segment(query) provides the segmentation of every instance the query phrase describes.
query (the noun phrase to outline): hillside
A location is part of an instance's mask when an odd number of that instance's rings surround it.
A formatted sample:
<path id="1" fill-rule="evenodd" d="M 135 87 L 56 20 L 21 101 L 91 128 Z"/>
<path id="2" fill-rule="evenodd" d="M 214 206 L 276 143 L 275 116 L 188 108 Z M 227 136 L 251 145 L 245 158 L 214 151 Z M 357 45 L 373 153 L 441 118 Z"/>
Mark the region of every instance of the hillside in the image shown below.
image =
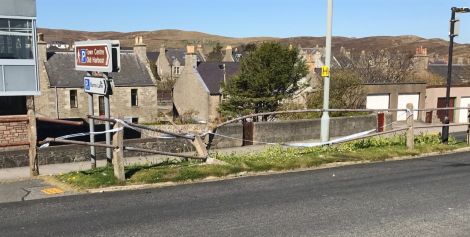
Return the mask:
<path id="1" fill-rule="evenodd" d="M 168 47 L 183 47 L 189 43 L 198 44 L 202 44 L 208 53 L 218 41 L 223 45 L 229 44 L 235 46 L 248 43 L 255 43 L 265 41 L 277 41 L 285 44 L 300 45 L 303 47 L 313 47 L 317 45 L 322 46 L 325 41 L 324 37 L 302 37 L 284 38 L 264 37 L 234 38 L 208 34 L 199 32 L 175 30 L 165 30 L 123 33 L 119 32 L 90 32 L 42 28 L 37 31 L 44 33 L 46 41 L 60 40 L 70 43 L 75 41 L 84 40 L 113 39 L 120 40 L 122 45 L 129 47 L 133 45 L 135 35 L 143 35 L 144 41 L 147 45 L 149 50 L 154 51 L 158 50 L 163 43 Z M 364 50 L 368 51 L 382 49 L 391 49 L 403 51 L 413 51 L 420 46 L 427 47 L 430 54 L 438 54 L 442 56 L 446 56 L 448 52 L 448 42 L 441 39 L 427 39 L 416 36 L 375 36 L 371 37 L 359 38 L 333 37 L 333 48 L 337 50 L 342 46 L 351 51 L 360 51 Z M 470 58 L 470 44 L 455 44 L 455 55 Z"/>

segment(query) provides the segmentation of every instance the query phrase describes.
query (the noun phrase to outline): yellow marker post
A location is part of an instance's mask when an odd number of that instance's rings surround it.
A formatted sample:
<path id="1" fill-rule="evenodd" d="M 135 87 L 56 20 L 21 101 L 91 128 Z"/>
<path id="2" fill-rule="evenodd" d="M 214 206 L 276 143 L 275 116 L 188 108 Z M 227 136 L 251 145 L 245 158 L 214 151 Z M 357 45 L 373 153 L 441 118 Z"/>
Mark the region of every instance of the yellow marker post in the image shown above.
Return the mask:
<path id="1" fill-rule="evenodd" d="M 330 75 L 330 70 L 328 66 L 322 66 L 322 70 L 321 75 L 323 77 L 329 77 Z"/>

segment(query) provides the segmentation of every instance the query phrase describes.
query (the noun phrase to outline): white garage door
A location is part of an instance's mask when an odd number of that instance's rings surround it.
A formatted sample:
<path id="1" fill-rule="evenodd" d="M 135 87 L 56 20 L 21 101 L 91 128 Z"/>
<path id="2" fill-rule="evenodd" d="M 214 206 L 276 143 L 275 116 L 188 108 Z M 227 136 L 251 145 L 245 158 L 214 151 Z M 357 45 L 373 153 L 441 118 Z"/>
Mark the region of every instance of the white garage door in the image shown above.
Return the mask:
<path id="1" fill-rule="evenodd" d="M 391 97 L 387 94 L 384 94 L 380 95 L 368 95 L 367 97 L 366 104 L 366 108 L 369 109 L 389 109 L 389 97 Z"/>
<path id="2" fill-rule="evenodd" d="M 414 109 L 419 109 L 419 94 L 400 94 L 398 97 L 398 109 L 406 109 L 406 105 L 409 103 L 412 103 Z M 406 112 L 403 112 L 401 111 L 397 113 L 397 120 L 400 121 L 406 120 Z M 418 113 L 416 110 L 413 115 L 414 116 L 414 120 L 417 120 L 418 118 Z"/>
<path id="3" fill-rule="evenodd" d="M 459 111 L 459 123 L 467 123 L 468 110 L 464 109 L 463 109 Z M 458 107 L 467 107 L 470 103 L 470 98 L 468 97 L 462 97 L 460 101 L 460 106 Z"/>

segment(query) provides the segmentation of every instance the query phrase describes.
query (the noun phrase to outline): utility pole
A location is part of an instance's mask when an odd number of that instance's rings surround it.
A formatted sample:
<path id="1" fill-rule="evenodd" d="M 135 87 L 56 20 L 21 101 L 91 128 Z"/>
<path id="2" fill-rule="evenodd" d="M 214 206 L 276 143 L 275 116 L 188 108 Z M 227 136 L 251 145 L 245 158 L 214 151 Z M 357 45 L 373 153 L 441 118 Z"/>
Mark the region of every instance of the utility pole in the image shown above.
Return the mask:
<path id="1" fill-rule="evenodd" d="M 333 4 L 333 0 L 327 0 L 327 7 L 326 42 L 325 49 L 326 53 L 325 58 L 325 64 L 326 70 L 330 71 L 329 70 L 331 66 L 331 50 L 332 32 Z M 330 137 L 329 130 L 329 126 L 330 120 L 328 111 L 324 111 L 321 120 L 321 142 L 325 142 L 329 141 Z M 329 110 L 329 100 L 330 80 L 330 76 L 328 71 L 328 75 L 324 77 L 324 87 L 323 110 Z"/>
<path id="2" fill-rule="evenodd" d="M 449 35 L 450 39 L 449 47 L 448 62 L 448 71 L 447 75 L 446 94 L 446 108 L 450 108 L 450 94 L 452 78 L 453 51 L 454 42 L 454 38 L 458 36 L 455 32 L 455 26 L 458 21 L 460 21 L 456 19 L 456 13 L 470 13 L 470 8 L 462 8 L 452 7 L 451 10 L 450 31 Z M 443 126 L 442 131 L 442 141 L 444 144 L 448 144 L 449 130 L 449 126 Z M 450 123 L 449 118 L 449 110 L 445 110 L 444 124 L 447 125 Z"/>

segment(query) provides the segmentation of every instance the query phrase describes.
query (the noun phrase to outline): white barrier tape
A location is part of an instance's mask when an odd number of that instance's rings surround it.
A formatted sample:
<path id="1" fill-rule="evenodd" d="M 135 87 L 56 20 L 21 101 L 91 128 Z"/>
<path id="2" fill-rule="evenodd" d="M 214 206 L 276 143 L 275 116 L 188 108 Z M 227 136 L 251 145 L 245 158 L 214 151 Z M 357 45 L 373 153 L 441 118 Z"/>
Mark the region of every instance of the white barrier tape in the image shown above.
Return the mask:
<path id="1" fill-rule="evenodd" d="M 274 145 L 279 145 L 279 143 L 274 143 L 264 142 L 248 140 L 232 137 L 228 136 L 215 133 L 210 132 L 206 132 L 205 134 L 204 132 L 204 135 L 211 134 L 217 136 L 226 138 L 234 140 L 250 142 L 259 144 Z"/>
<path id="2" fill-rule="evenodd" d="M 125 128 L 117 128 L 113 129 L 104 131 L 95 132 L 79 133 L 67 135 L 55 138 L 58 139 L 65 139 L 77 137 L 87 136 L 91 134 L 96 135 L 104 134 L 108 133 L 112 133 L 120 131 L 124 129 Z M 38 148 L 40 149 L 44 148 L 49 147 L 50 143 L 46 143 L 42 145 Z"/>
<path id="3" fill-rule="evenodd" d="M 352 139 L 359 138 L 363 136 L 367 135 L 375 131 L 376 131 L 376 129 L 372 129 L 374 130 L 371 130 L 359 133 L 354 134 L 340 138 L 332 140 L 327 142 L 311 143 L 292 143 L 282 144 L 283 146 L 298 147 L 315 147 L 327 145 L 331 145 L 337 143 L 343 142 Z"/>
<path id="4" fill-rule="evenodd" d="M 115 119 L 115 121 L 123 125 L 123 126 L 138 132 L 143 133 L 141 132 L 145 129 L 138 128 L 131 125 L 124 121 L 119 119 Z M 159 136 L 153 137 L 151 138 L 166 139 L 175 139 L 176 137 L 166 134 L 162 133 L 164 134 L 163 136 Z M 185 134 L 188 135 L 188 138 L 193 138 L 196 136 L 193 134 Z"/>

